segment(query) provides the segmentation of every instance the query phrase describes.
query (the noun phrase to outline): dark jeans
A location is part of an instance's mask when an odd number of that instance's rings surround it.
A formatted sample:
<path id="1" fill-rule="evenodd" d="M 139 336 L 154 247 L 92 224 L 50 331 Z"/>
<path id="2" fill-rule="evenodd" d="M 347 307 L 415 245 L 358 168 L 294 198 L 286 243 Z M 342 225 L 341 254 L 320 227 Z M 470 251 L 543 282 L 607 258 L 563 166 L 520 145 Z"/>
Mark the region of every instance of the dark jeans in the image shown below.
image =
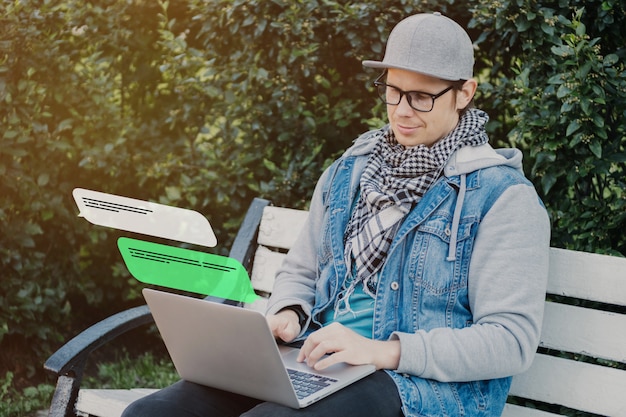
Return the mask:
<path id="1" fill-rule="evenodd" d="M 303 409 L 298 410 L 268 402 L 264 402 L 247 397 L 187 382 L 181 381 L 132 403 L 124 412 L 122 417 L 162 417 L 166 416 L 187 417 L 231 417 L 244 416 L 248 417 L 263 416 L 270 417 L 293 416 L 314 416 L 325 417 L 334 416 L 351 417 L 376 416 L 402 417 L 401 404 L 395 383 L 384 371 L 378 371 L 373 374 Z"/>

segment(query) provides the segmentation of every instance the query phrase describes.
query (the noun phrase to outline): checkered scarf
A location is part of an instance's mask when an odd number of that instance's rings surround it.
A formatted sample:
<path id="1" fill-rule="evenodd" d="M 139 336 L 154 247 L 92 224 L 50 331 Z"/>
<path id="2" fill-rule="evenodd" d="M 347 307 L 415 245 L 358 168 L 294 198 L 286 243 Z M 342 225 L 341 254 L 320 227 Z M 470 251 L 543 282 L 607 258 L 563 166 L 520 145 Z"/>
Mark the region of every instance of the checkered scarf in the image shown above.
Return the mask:
<path id="1" fill-rule="evenodd" d="M 364 283 L 364 291 L 373 296 L 376 290 L 377 273 L 383 264 L 392 241 L 400 225 L 401 221 L 441 175 L 447 161 L 454 151 L 464 146 L 476 146 L 486 143 L 488 139 L 484 126 L 488 120 L 488 115 L 479 109 L 470 109 L 464 114 L 456 128 L 430 148 L 423 145 L 407 148 L 397 142 L 391 130 L 381 130 L 377 138 L 377 143 L 369 159 L 360 181 L 361 193 L 346 231 L 345 258 L 350 269 L 353 259 L 356 273 L 351 288 L 360 282 Z M 346 299 L 352 291 L 349 287 L 342 298 Z"/>

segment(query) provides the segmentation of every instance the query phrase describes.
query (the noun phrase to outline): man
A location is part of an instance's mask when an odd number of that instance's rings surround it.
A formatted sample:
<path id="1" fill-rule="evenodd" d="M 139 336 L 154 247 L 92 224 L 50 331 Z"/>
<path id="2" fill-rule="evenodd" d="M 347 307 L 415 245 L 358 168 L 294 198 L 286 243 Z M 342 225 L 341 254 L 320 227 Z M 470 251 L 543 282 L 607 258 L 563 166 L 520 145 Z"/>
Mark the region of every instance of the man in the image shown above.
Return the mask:
<path id="1" fill-rule="evenodd" d="M 274 335 L 285 342 L 304 341 L 298 359 L 319 370 L 336 363 L 374 364 L 379 371 L 300 411 L 182 381 L 131 406 L 124 415 L 312 416 L 380 416 L 447 415 L 498 416 L 502 413 L 512 375 L 529 367 L 538 343 L 548 269 L 549 221 L 532 185 L 521 173 L 521 153 L 513 149 L 494 151 L 488 144 L 484 126 L 489 116 L 472 106 L 477 84 L 473 77 L 473 47 L 469 36 L 458 24 L 438 13 L 413 15 L 399 23 L 390 34 L 383 61 L 365 61 L 363 65 L 384 70 L 375 83 L 382 100 L 387 104 L 389 126 L 363 134 L 320 178 L 313 196 L 306 226 L 279 271 L 266 316 Z"/>

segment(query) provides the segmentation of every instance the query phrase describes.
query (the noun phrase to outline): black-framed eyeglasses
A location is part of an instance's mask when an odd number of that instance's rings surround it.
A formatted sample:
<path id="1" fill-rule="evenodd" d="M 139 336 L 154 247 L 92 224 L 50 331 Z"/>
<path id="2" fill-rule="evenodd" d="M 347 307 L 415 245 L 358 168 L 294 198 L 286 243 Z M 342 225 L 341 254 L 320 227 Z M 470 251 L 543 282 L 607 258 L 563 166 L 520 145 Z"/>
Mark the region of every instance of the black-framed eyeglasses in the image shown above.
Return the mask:
<path id="1" fill-rule="evenodd" d="M 374 84 L 377 88 L 378 93 L 381 99 L 385 104 L 392 105 L 399 105 L 403 96 L 406 96 L 409 106 L 413 109 L 420 112 L 430 112 L 434 107 L 435 100 L 451 90 L 454 86 L 450 86 L 438 93 L 434 94 L 418 91 L 404 91 L 395 86 L 386 83 L 382 81 L 386 75 L 386 71 L 375 80 Z"/>

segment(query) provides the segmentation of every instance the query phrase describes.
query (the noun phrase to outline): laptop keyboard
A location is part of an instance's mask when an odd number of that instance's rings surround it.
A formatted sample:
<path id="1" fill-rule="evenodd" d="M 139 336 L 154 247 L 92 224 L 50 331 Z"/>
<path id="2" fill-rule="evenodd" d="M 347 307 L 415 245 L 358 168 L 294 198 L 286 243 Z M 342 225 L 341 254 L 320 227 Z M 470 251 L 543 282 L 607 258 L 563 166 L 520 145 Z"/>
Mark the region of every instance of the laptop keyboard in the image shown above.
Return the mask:
<path id="1" fill-rule="evenodd" d="M 335 379 L 314 374 L 291 369 L 287 369 L 298 398 L 302 399 L 338 381 Z"/>

